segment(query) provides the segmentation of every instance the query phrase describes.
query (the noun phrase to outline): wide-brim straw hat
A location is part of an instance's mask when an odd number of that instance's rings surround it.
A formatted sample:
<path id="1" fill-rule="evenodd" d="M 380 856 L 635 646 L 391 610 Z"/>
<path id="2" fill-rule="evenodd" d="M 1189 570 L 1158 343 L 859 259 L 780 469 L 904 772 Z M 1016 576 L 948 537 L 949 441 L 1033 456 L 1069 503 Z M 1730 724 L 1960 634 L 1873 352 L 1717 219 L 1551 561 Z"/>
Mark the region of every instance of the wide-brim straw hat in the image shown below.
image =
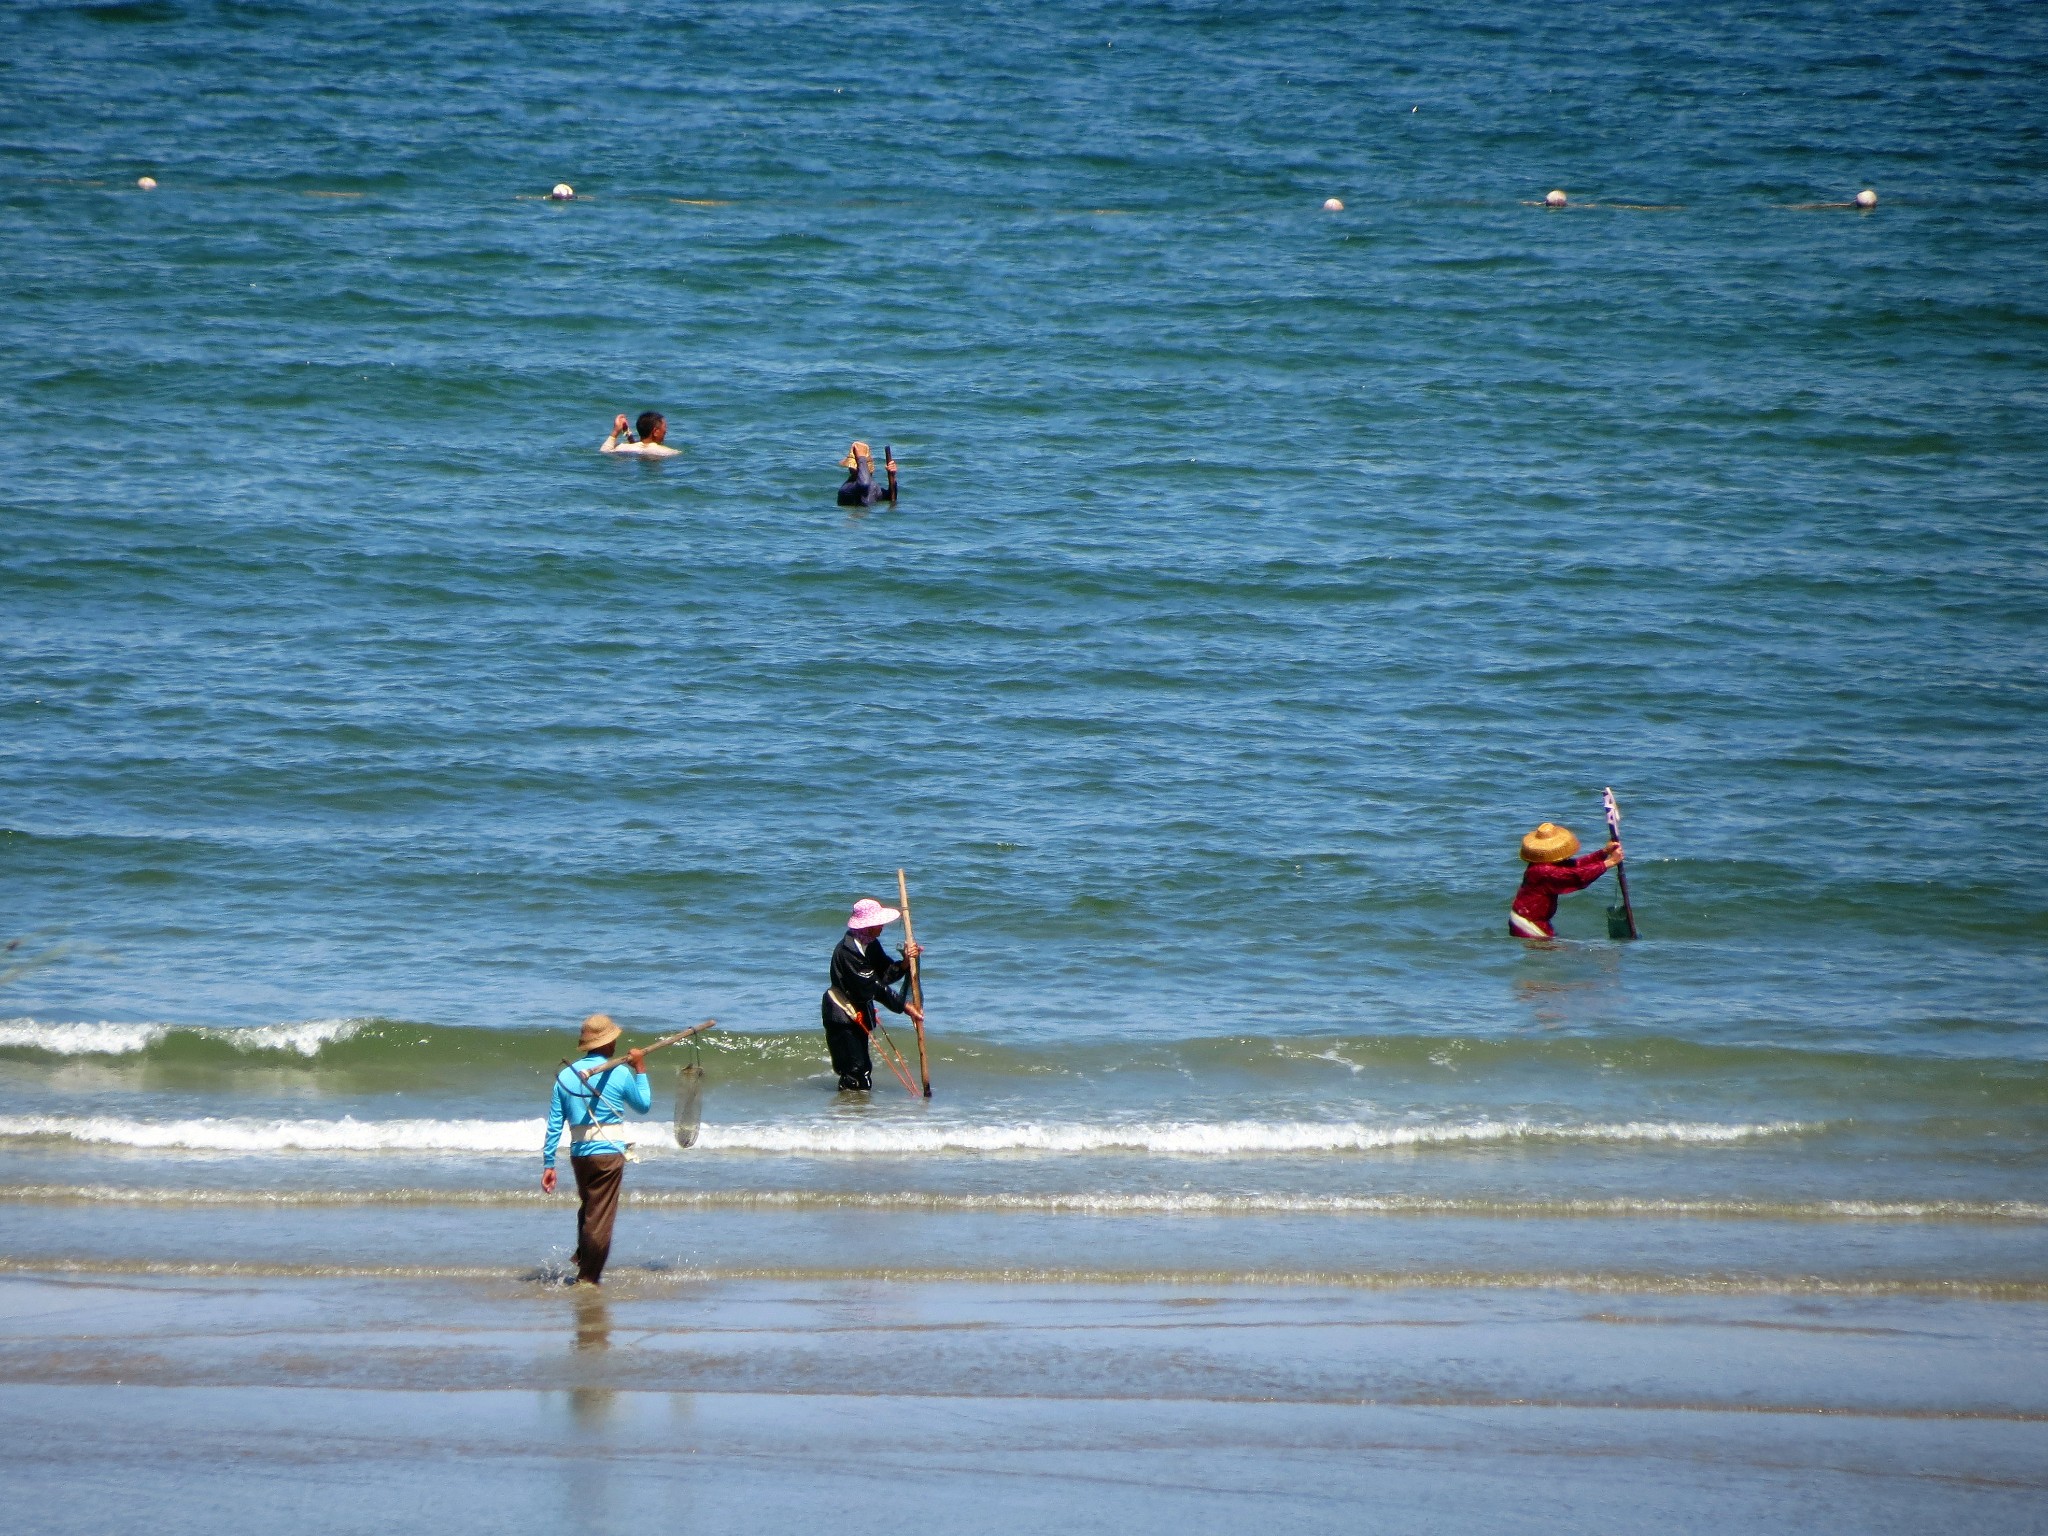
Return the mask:
<path id="1" fill-rule="evenodd" d="M 889 908 L 872 898 L 862 898 L 854 906 L 848 920 L 847 927 L 852 930 L 882 927 L 897 920 L 900 915 L 898 910 Z"/>
<path id="2" fill-rule="evenodd" d="M 840 461 L 839 467 L 846 469 L 853 469 L 859 460 L 872 460 L 870 446 L 865 442 L 856 440 L 852 443 L 848 455 Z"/>
<path id="3" fill-rule="evenodd" d="M 1568 828 L 1545 821 L 1522 839 L 1520 853 L 1522 860 L 1527 863 L 1554 863 L 1572 857 L 1580 848 L 1579 839 Z"/>
<path id="4" fill-rule="evenodd" d="M 607 1014 L 595 1013 L 586 1018 L 582 1024 L 578 1047 L 586 1051 L 599 1048 L 616 1040 L 623 1031 Z"/>

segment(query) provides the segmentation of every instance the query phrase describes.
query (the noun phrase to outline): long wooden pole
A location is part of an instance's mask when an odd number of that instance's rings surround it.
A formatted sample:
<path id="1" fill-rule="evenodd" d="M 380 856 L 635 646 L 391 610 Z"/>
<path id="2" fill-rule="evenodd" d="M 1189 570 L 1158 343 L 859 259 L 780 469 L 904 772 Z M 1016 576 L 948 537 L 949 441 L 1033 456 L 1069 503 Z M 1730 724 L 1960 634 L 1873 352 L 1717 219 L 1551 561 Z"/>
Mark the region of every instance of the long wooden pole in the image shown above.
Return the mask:
<path id="1" fill-rule="evenodd" d="M 716 1020 L 707 1020 L 696 1026 L 659 1039 L 640 1049 L 643 1054 L 680 1042 L 717 1027 Z M 617 1062 L 608 1062 L 602 1066 L 579 1071 L 578 1076 L 586 1082 L 593 1076 L 608 1070 Z M 573 1065 L 566 1060 L 563 1065 Z"/>
<path id="2" fill-rule="evenodd" d="M 717 1027 L 717 1020 L 707 1019 L 698 1025 L 661 1038 L 640 1049 L 643 1055 L 657 1049 L 687 1040 Z"/>
<path id="3" fill-rule="evenodd" d="M 920 971 L 918 958 L 914 955 L 909 960 L 910 971 L 911 999 L 918 1012 L 913 1017 L 919 1052 L 919 1068 L 924 1098 L 932 1097 L 924 1027 L 922 1018 L 923 1006 Z M 905 870 L 898 868 L 899 898 L 905 928 L 906 946 L 914 946 L 915 942 Z"/>

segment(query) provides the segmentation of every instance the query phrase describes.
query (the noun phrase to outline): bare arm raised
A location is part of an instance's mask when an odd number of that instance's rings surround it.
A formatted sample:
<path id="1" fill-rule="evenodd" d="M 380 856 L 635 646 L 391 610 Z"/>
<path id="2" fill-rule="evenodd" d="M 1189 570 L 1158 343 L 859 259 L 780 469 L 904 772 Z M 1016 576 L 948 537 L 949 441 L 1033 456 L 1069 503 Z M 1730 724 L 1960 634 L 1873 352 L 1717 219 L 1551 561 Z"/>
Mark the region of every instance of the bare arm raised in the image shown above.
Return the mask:
<path id="1" fill-rule="evenodd" d="M 679 451 L 666 445 L 666 419 L 658 413 L 649 411 L 642 414 L 637 425 L 637 437 L 629 429 L 628 418 L 622 413 L 616 416 L 611 432 L 600 446 L 600 451 L 607 454 L 632 456 L 653 459 L 679 456 Z"/>

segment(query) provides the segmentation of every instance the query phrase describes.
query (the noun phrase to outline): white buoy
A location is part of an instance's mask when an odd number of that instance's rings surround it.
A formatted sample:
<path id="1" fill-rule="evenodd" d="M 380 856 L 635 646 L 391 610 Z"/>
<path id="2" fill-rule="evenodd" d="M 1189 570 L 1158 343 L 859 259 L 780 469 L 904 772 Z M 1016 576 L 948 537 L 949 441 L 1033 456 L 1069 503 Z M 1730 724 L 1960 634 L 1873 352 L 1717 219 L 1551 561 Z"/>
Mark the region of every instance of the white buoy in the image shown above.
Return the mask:
<path id="1" fill-rule="evenodd" d="M 144 174 L 137 180 L 136 184 L 139 189 L 147 191 L 156 189 L 158 184 L 155 178 Z"/>
<path id="2" fill-rule="evenodd" d="M 1864 189 L 1855 195 L 1854 202 L 1857 207 L 1863 209 L 1875 208 L 1878 200 L 1874 190 Z"/>
<path id="3" fill-rule="evenodd" d="M 576 195 L 572 186 L 565 182 L 554 184 L 549 194 L 549 199 L 560 201 L 573 200 Z"/>
<path id="4" fill-rule="evenodd" d="M 1547 194 L 1544 200 L 1546 206 L 1555 208 L 1566 206 L 1568 201 L 1566 193 L 1562 190 L 1554 189 Z"/>
<path id="5" fill-rule="evenodd" d="M 1321 205 L 1324 212 L 1344 212 L 1345 205 L 1340 199 L 1331 196 Z"/>

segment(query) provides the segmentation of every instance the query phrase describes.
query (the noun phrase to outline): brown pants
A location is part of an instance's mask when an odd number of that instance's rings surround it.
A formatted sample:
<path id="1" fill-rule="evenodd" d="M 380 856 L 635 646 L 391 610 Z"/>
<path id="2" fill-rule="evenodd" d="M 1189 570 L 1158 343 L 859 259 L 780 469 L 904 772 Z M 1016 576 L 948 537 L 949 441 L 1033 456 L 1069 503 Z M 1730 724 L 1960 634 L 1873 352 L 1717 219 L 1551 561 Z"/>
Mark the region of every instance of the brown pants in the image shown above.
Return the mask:
<path id="1" fill-rule="evenodd" d="M 579 1192 L 578 1243 L 574 1254 L 580 1280 L 598 1284 L 610 1253 L 613 1226 L 617 1210 L 626 1158 L 619 1154 L 600 1154 L 570 1159 Z"/>

